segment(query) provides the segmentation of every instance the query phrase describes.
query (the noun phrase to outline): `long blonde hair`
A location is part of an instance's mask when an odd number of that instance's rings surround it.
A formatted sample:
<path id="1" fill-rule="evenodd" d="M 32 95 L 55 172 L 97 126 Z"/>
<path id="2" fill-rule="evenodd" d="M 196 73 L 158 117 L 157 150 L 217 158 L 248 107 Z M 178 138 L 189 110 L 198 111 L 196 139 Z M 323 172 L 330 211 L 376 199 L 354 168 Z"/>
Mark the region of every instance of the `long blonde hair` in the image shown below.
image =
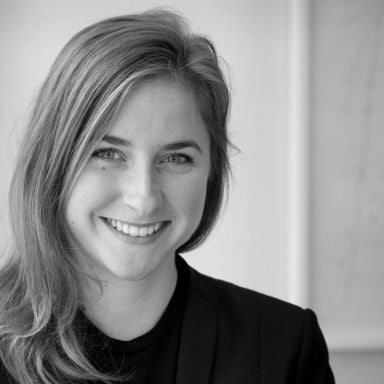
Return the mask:
<path id="1" fill-rule="evenodd" d="M 205 209 L 201 223 L 191 238 L 180 250 L 186 251 L 200 244 L 210 231 L 217 217 L 222 201 L 229 170 L 227 124 L 229 105 L 229 93 L 214 47 L 207 38 L 190 33 L 182 17 L 168 11 L 156 10 L 140 14 L 111 18 L 87 27 L 72 38 L 56 59 L 38 95 L 20 150 L 10 189 L 10 213 L 13 237 L 13 246 L 8 262 L 0 271 L 0 360 L 17 382 L 24 384 L 41 383 L 48 384 L 88 380 L 97 380 L 107 383 L 115 378 L 98 372 L 88 360 L 82 337 L 77 331 L 76 318 L 81 301 L 79 294 L 79 270 L 70 247 L 69 232 L 64 219 L 66 200 L 73 185 L 95 146 L 108 130 L 108 125 L 125 97 L 132 89 L 147 79 L 159 76 L 171 76 L 190 85 L 194 91 L 210 136 L 212 171 L 209 182 Z"/>

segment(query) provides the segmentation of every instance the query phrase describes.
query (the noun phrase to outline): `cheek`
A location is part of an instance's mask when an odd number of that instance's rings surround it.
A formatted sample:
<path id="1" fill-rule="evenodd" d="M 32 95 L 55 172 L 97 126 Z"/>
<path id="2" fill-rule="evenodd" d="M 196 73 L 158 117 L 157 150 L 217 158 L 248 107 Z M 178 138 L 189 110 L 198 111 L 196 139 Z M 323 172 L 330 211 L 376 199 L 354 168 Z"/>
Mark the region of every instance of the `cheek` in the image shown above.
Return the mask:
<path id="1" fill-rule="evenodd" d="M 207 186 L 207 181 L 197 180 L 195 182 L 185 183 L 179 191 L 177 201 L 178 201 L 179 209 L 185 216 L 186 220 L 190 221 L 191 225 L 196 226 L 200 221 L 203 211 L 205 203 L 206 194 Z"/>
<path id="2" fill-rule="evenodd" d="M 66 212 L 66 219 L 69 225 L 75 225 L 80 223 L 89 218 L 91 214 L 104 204 L 107 201 L 111 194 L 110 188 L 111 184 L 104 181 L 99 177 L 95 177 L 91 174 L 86 173 L 80 175 L 71 192 L 67 203 Z"/>

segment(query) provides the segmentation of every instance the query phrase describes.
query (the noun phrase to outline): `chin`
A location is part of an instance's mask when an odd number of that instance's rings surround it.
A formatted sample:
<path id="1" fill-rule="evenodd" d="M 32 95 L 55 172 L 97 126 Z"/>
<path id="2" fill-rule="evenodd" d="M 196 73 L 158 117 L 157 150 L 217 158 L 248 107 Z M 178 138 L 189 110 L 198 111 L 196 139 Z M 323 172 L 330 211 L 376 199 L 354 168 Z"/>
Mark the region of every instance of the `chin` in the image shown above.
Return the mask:
<path id="1" fill-rule="evenodd" d="M 140 255 L 135 256 L 126 258 L 123 263 L 119 263 L 112 266 L 107 267 L 109 274 L 116 278 L 120 280 L 133 281 L 141 281 L 157 274 L 164 268 L 169 269 L 169 264 L 170 264 L 167 260 L 171 261 L 171 256 L 164 256 L 160 258 L 155 258 L 151 255 L 152 256 Z"/>

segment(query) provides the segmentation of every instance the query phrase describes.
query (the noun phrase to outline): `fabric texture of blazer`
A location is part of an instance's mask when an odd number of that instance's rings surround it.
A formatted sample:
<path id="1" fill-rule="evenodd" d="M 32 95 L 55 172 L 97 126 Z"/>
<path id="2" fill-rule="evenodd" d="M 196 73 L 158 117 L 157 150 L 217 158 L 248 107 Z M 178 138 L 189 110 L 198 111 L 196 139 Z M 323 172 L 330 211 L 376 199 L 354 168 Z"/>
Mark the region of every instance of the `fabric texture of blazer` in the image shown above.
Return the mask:
<path id="1" fill-rule="evenodd" d="M 176 384 L 333 384 L 335 381 L 330 367 L 327 347 L 315 315 L 310 309 L 305 310 L 277 299 L 206 276 L 189 267 L 191 276 L 180 344 Z"/>

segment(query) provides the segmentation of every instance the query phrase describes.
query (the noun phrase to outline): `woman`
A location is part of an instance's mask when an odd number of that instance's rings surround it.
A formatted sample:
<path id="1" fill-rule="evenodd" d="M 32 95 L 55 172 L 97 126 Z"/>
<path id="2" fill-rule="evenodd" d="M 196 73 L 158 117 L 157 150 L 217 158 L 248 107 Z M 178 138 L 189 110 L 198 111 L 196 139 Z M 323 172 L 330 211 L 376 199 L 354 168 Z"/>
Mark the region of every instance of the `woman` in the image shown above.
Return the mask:
<path id="1" fill-rule="evenodd" d="M 213 45 L 205 38 L 191 33 L 180 16 L 164 11 L 151 11 L 146 13 L 104 20 L 81 31 L 66 45 L 55 62 L 38 96 L 19 156 L 11 188 L 10 204 L 14 247 L 0 273 L 0 383 L 7 384 L 98 382 L 203 384 L 274 383 L 333 383 L 326 346 L 314 314 L 277 300 L 200 274 L 188 266 L 179 254 L 199 246 L 209 233 L 218 216 L 229 172 L 228 153 L 230 145 L 226 129 L 229 105 L 229 94 Z"/>

